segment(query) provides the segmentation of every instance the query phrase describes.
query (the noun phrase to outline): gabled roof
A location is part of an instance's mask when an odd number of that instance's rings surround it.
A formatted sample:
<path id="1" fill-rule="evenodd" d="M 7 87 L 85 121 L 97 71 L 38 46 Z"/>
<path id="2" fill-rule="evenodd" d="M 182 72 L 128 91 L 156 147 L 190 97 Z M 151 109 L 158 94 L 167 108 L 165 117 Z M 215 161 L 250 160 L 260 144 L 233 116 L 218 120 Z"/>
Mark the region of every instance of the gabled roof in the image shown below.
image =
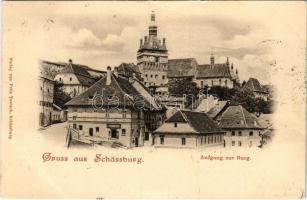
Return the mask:
<path id="1" fill-rule="evenodd" d="M 144 102 L 144 105 L 146 108 L 159 109 L 159 105 L 157 103 L 153 98 L 151 102 L 147 96 L 151 94 L 142 94 L 147 92 L 142 88 L 142 84 L 140 82 L 136 82 L 140 84 L 136 86 L 136 87 L 125 78 L 118 76 L 117 78 L 113 73 L 111 76 L 111 84 L 107 85 L 106 83 L 107 77 L 102 78 L 94 84 L 87 90 L 83 93 L 77 96 L 65 104 L 69 106 L 91 106 L 94 98 L 98 95 L 102 96 L 103 101 L 102 103 L 101 98 L 97 98 L 95 102 L 97 106 L 101 106 L 103 104 L 104 106 L 111 105 L 115 105 L 131 107 L 133 106 L 136 108 L 142 107 L 142 103 L 139 102 Z M 138 91 L 142 89 L 143 90 L 139 92 Z M 136 79 L 132 81 L 137 81 Z"/>
<path id="2" fill-rule="evenodd" d="M 192 77 L 195 75 L 195 71 L 197 66 L 198 65 L 196 60 L 193 58 L 186 58 L 184 59 L 169 59 L 168 62 L 168 69 L 167 76 L 171 78 L 174 78 L 179 77 L 177 78 L 184 77 Z"/>
<path id="3" fill-rule="evenodd" d="M 259 81 L 257 80 L 259 79 L 253 78 L 249 78 L 249 79 L 245 85 L 243 86 L 242 90 L 248 90 L 253 92 L 268 93 L 261 85 Z"/>
<path id="4" fill-rule="evenodd" d="M 69 63 L 69 64 L 65 65 L 67 66 L 59 73 L 71 73 L 75 74 L 81 85 L 89 86 L 93 84 L 96 80 L 95 78 L 90 75 L 86 68 L 83 67 L 79 65 Z"/>
<path id="5" fill-rule="evenodd" d="M 172 123 L 176 122 L 183 123 L 187 123 L 198 133 L 210 133 L 223 132 L 218 126 L 215 121 L 214 121 L 208 117 L 205 113 L 181 110 L 177 112 L 164 122 L 167 123 Z"/>
<path id="6" fill-rule="evenodd" d="M 197 71 L 196 78 L 216 78 L 225 77 L 232 78 L 231 74 L 231 70 L 230 70 L 229 66 L 226 65 L 226 63 L 223 63 L 219 64 L 214 64 L 211 68 L 211 65 L 210 64 L 198 65 L 197 67 Z"/>
<path id="7" fill-rule="evenodd" d="M 124 63 L 120 64 L 117 68 L 118 72 L 118 74 L 128 77 L 132 77 L 133 73 L 135 74 L 137 78 L 140 78 L 141 71 L 140 73 L 138 66 L 130 63 Z"/>
<path id="8" fill-rule="evenodd" d="M 229 105 L 228 101 L 218 101 L 218 104 L 212 108 L 206 113 L 209 117 L 213 119 L 220 113 L 224 110 L 225 110 L 228 105 Z"/>
<path id="9" fill-rule="evenodd" d="M 263 128 L 258 121 L 256 116 L 251 113 L 248 112 L 245 108 L 240 105 L 232 105 L 234 106 L 230 106 L 222 113 L 219 125 L 221 128 L 228 129 L 233 129 L 237 128 L 242 129 L 263 129 Z"/>

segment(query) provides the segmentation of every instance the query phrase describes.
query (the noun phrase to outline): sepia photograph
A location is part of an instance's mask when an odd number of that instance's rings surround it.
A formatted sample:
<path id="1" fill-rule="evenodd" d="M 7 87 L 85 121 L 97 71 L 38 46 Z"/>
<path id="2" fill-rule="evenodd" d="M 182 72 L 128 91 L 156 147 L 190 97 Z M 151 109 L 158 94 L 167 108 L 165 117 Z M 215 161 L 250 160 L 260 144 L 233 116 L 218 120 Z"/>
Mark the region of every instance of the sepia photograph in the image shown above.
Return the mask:
<path id="1" fill-rule="evenodd" d="M 186 198 L 305 198 L 306 66 L 306 3 L 297 1 L 272 2 L 222 1 L 176 1 L 172 2 L 154 1 L 139 2 L 95 1 L 7 1 L 3 4 L 3 52 L 2 79 L 3 91 L 2 116 L 3 132 L 1 142 L 1 165 L 0 193 L 3 198 L 153 198 L 163 199 Z"/>

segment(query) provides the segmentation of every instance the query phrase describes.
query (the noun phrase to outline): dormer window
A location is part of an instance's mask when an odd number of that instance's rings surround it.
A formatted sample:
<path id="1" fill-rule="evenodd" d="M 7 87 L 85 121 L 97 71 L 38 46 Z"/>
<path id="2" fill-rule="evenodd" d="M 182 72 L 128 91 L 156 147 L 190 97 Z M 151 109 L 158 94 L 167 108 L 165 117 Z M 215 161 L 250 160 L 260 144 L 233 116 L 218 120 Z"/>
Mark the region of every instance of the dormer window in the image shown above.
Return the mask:
<path id="1" fill-rule="evenodd" d="M 62 81 L 62 78 L 60 76 L 59 81 Z"/>
<path id="2" fill-rule="evenodd" d="M 70 77 L 70 81 L 72 81 L 72 77 Z"/>
<path id="3" fill-rule="evenodd" d="M 177 127 L 177 123 L 175 121 L 174 126 L 175 127 Z"/>

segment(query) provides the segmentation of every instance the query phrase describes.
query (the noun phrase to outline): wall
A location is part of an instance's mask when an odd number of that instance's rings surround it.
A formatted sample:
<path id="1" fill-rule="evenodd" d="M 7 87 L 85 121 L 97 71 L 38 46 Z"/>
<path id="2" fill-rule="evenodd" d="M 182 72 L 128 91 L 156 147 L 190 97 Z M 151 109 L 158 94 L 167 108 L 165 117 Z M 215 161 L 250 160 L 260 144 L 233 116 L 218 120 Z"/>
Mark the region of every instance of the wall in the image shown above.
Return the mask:
<path id="1" fill-rule="evenodd" d="M 244 130 L 234 129 L 233 131 L 235 131 L 235 136 L 232 136 L 232 131 L 233 130 L 228 130 L 226 133 L 224 137 L 225 142 L 225 146 L 228 147 L 235 148 L 239 148 L 239 141 L 241 141 L 242 145 L 241 147 L 256 147 L 260 144 L 261 136 L 259 136 L 259 133 L 261 133 L 261 130 L 245 129 Z M 253 136 L 249 136 L 249 132 L 252 131 L 253 131 Z M 242 135 L 243 136 L 238 136 L 239 131 L 241 131 Z M 232 141 L 236 142 L 234 146 L 232 146 Z"/>
<path id="2" fill-rule="evenodd" d="M 74 108 L 70 107 L 68 111 L 68 122 L 70 127 L 74 127 L 74 123 L 78 130 L 81 124 L 83 129 L 77 131 L 83 136 L 89 136 L 89 129 L 93 127 L 93 136 L 101 138 L 105 140 L 110 140 L 117 141 L 128 147 L 134 147 L 136 138 L 138 141 L 138 146 L 143 146 L 144 142 L 144 116 L 142 113 L 138 115 L 136 111 L 126 110 L 125 118 L 122 110 L 108 110 L 108 112 L 105 110 L 94 110 L 90 107 L 86 108 Z M 119 138 L 111 138 L 111 129 L 108 125 L 115 125 L 115 124 L 121 127 L 117 129 Z M 122 129 L 126 129 L 126 135 L 122 135 Z M 100 129 L 96 133 L 96 127 Z"/>
<path id="3" fill-rule="evenodd" d="M 202 86 L 201 82 L 203 81 L 203 88 L 206 85 L 210 86 L 208 87 L 215 86 L 220 86 L 224 87 L 233 88 L 234 86 L 234 85 L 233 81 L 229 78 L 198 78 L 200 79 L 195 79 L 192 81 L 196 83 L 198 87 L 201 87 Z M 225 81 L 227 81 L 227 84 L 225 84 Z M 212 82 L 213 80 L 213 84 L 212 86 Z M 221 83 L 220 81 L 221 79 Z"/>
<path id="4" fill-rule="evenodd" d="M 40 77 L 39 82 L 40 80 L 40 98 L 38 103 L 39 103 L 40 112 L 39 117 L 39 125 L 42 126 L 46 126 L 51 124 L 52 122 L 52 113 L 53 109 L 52 107 L 53 101 L 54 85 L 54 81 Z"/>

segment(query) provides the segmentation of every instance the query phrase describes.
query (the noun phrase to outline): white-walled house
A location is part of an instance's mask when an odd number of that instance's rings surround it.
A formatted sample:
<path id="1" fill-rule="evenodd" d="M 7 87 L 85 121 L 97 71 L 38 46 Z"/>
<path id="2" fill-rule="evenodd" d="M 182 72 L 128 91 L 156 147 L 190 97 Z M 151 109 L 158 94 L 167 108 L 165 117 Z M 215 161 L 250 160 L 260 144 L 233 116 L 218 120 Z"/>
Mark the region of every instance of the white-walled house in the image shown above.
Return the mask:
<path id="1" fill-rule="evenodd" d="M 223 139 L 224 132 L 218 126 L 215 121 L 209 118 L 205 113 L 189 111 L 180 110 L 164 122 L 162 126 L 157 129 L 154 133 L 153 138 L 153 145 L 156 147 L 164 147 L 187 148 L 205 148 L 213 146 L 223 146 L 224 137 Z"/>
<path id="2" fill-rule="evenodd" d="M 111 68 L 108 66 L 107 76 L 98 81 L 83 93 L 66 103 L 68 107 L 68 121 L 71 132 L 70 136 L 72 140 L 84 142 L 117 142 L 126 147 L 134 147 L 143 146 L 145 142 L 149 141 L 153 130 L 160 126 L 165 118 L 165 109 L 159 105 L 149 93 L 146 88 L 138 79 L 128 78 L 111 72 Z"/>
<path id="3" fill-rule="evenodd" d="M 71 60 L 70 61 L 63 70 L 62 70 L 55 76 L 54 81 L 59 82 L 63 84 L 62 89 L 63 87 L 63 91 L 72 97 L 74 97 L 86 91 L 89 87 L 95 83 L 97 79 L 96 79 L 89 73 L 87 69 L 79 65 L 75 64 L 73 64 Z"/>
<path id="4" fill-rule="evenodd" d="M 226 147 L 257 147 L 261 144 L 263 127 L 261 125 L 258 121 L 256 116 L 246 110 L 243 106 L 239 105 L 231 105 L 223 112 L 219 118 L 218 124 L 222 129 L 226 131 L 224 138 Z"/>

